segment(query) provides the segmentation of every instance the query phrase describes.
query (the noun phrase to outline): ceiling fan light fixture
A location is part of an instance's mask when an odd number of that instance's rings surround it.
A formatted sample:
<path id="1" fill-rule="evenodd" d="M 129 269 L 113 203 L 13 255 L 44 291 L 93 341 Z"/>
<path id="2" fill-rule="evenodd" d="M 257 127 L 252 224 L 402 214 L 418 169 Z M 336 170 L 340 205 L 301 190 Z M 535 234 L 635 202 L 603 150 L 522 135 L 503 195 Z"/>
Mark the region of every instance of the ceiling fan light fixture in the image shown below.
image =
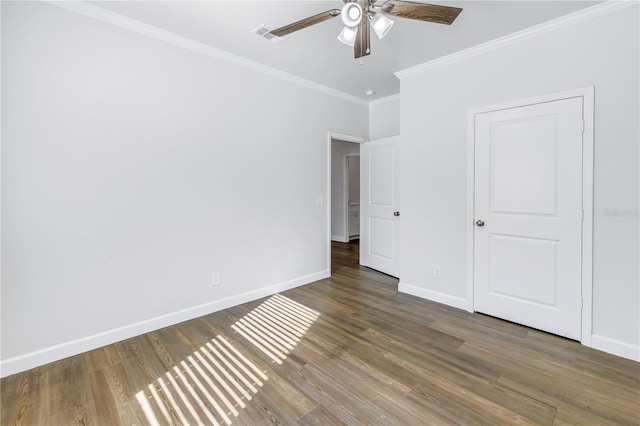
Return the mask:
<path id="1" fill-rule="evenodd" d="M 381 14 L 376 14 L 373 18 L 371 24 L 372 28 L 377 35 L 381 40 L 385 36 L 393 25 L 394 21 Z"/>
<path id="2" fill-rule="evenodd" d="M 359 25 L 363 15 L 363 11 L 361 6 L 357 3 L 353 2 L 349 2 L 344 5 L 341 11 L 341 18 L 343 22 L 346 27 L 356 27 Z"/>
<path id="3" fill-rule="evenodd" d="M 341 42 L 349 46 L 350 46 L 354 47 L 356 38 L 358 27 L 352 28 L 345 26 L 339 35 L 338 38 Z"/>
<path id="4" fill-rule="evenodd" d="M 410 0 L 383 0 L 383 5 L 377 5 L 377 0 L 343 0 L 344 4 L 341 8 L 333 8 L 316 14 L 273 30 L 264 29 L 263 35 L 269 35 L 276 40 L 289 34 L 336 17 L 340 14 L 344 27 L 338 37 L 342 43 L 353 47 L 355 59 L 360 59 L 362 65 L 362 58 L 371 54 L 371 28 L 381 40 L 386 35 L 394 22 L 382 14 L 421 21 L 450 25 L 462 11 L 462 8 L 422 3 Z"/>

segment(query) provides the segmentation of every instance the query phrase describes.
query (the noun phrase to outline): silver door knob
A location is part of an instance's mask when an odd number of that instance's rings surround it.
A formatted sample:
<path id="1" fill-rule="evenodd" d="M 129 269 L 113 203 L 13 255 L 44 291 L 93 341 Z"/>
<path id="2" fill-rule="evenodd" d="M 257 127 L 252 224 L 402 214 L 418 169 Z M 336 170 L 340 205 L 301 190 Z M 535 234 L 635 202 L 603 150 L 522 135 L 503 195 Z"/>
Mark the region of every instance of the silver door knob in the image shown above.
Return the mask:
<path id="1" fill-rule="evenodd" d="M 485 221 L 479 220 L 478 220 L 475 222 L 476 226 L 481 227 L 483 227 L 485 223 L 483 222 Z"/>
<path id="2" fill-rule="evenodd" d="M 400 212 L 398 211 L 396 211 L 392 214 L 397 217 L 400 216 Z"/>

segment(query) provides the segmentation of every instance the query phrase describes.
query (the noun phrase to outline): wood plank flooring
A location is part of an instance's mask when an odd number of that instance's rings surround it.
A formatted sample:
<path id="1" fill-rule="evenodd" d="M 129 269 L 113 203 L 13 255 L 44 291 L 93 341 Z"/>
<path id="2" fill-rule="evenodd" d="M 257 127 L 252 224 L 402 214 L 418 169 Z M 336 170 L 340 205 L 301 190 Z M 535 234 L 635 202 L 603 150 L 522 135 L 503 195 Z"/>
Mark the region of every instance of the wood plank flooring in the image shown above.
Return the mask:
<path id="1" fill-rule="evenodd" d="M 479 314 L 472 314 L 396 292 L 396 279 L 357 265 L 357 243 L 332 245 L 332 278 L 114 344 L 2 379 L 0 424 L 50 425 L 215 424 L 254 425 L 282 424 L 297 425 L 422 425 L 551 424 L 606 425 L 640 424 L 640 364 L 583 347 L 579 343 Z"/>

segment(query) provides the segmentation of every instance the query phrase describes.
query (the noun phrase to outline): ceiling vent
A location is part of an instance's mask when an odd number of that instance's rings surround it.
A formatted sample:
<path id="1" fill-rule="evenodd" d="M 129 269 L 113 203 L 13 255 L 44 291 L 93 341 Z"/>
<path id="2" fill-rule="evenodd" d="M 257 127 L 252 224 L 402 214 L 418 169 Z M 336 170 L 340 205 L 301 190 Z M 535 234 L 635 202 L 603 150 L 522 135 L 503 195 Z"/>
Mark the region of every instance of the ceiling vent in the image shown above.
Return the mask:
<path id="1" fill-rule="evenodd" d="M 283 39 L 271 33 L 271 30 L 263 24 L 250 32 L 276 43 L 280 42 Z"/>

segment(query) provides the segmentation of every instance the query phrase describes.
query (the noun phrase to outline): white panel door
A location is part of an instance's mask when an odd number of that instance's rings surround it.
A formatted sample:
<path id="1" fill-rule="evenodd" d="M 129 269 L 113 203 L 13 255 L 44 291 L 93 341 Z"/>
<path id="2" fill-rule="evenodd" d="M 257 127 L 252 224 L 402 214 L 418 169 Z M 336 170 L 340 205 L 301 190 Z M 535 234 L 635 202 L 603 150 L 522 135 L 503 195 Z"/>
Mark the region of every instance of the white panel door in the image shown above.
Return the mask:
<path id="1" fill-rule="evenodd" d="M 475 116 L 475 199 L 474 258 L 474 310 L 577 340 L 581 338 L 581 319 L 582 297 L 581 293 L 582 203 L 582 158 L 583 112 L 582 97 L 578 97 L 479 114 Z"/>
<path id="2" fill-rule="evenodd" d="M 391 137 L 361 144 L 361 215 L 360 238 L 360 264 L 396 277 L 399 275 L 398 256 L 397 249 L 399 230 L 397 149 L 397 138 Z"/>

